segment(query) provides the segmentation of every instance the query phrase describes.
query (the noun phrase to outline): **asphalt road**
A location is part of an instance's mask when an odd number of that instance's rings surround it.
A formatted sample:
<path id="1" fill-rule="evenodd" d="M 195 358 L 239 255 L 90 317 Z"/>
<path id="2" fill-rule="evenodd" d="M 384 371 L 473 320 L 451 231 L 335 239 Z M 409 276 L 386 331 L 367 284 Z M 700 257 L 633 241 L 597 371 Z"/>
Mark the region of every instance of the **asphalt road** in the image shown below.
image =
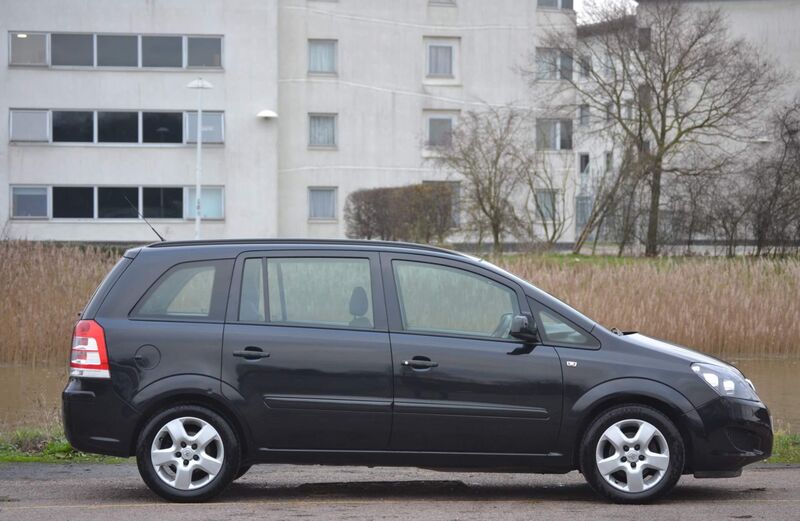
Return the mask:
<path id="1" fill-rule="evenodd" d="M 382 519 L 417 520 L 523 520 L 574 521 L 582 519 L 623 521 L 689 520 L 710 521 L 732 519 L 800 520 L 800 467 L 746 469 L 742 477 L 737 479 L 699 480 L 685 476 L 668 499 L 651 506 L 624 506 L 608 504 L 597 499 L 577 473 L 551 476 L 468 473 L 443 473 L 413 469 L 339 467 L 263 466 L 254 468 L 213 503 L 178 505 L 163 502 L 146 489 L 133 465 L 74 465 L 0 464 L 0 520 L 157 520 L 161 521 L 184 520 L 252 519 L 287 520 L 300 518 L 362 520 Z"/>

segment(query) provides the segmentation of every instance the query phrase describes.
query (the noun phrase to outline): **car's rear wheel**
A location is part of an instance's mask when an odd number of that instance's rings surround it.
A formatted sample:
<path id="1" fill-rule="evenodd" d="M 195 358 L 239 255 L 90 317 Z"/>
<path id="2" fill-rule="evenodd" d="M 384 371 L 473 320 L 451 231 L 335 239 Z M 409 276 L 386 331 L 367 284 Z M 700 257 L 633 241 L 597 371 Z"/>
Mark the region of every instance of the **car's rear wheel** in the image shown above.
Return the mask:
<path id="1" fill-rule="evenodd" d="M 590 486 L 598 493 L 615 502 L 622 503 L 646 503 L 662 497 L 673 488 L 682 474 L 684 463 L 684 445 L 679 431 L 669 418 L 655 408 L 639 405 L 622 405 L 606 411 L 593 421 L 585 433 L 580 450 L 580 468 Z"/>
<path id="2" fill-rule="evenodd" d="M 207 500 L 217 495 L 232 481 L 239 470 L 240 448 L 235 434 L 226 420 L 216 413 L 204 407 L 185 405 L 168 409 L 154 416 L 140 433 L 137 449 L 137 463 L 140 474 L 149 488 L 165 499 L 178 502 L 194 502 Z"/>

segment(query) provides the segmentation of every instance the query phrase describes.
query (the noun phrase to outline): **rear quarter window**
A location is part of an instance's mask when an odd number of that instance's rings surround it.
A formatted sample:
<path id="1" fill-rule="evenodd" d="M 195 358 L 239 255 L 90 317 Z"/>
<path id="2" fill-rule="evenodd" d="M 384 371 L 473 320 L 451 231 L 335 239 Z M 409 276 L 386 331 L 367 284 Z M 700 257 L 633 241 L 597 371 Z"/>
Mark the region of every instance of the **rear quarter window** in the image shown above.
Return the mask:
<path id="1" fill-rule="evenodd" d="M 132 318 L 156 320 L 201 321 L 223 321 L 232 260 L 214 260 L 208 261 L 189 262 L 176 265 L 167 270 L 145 294 L 130 313 Z"/>

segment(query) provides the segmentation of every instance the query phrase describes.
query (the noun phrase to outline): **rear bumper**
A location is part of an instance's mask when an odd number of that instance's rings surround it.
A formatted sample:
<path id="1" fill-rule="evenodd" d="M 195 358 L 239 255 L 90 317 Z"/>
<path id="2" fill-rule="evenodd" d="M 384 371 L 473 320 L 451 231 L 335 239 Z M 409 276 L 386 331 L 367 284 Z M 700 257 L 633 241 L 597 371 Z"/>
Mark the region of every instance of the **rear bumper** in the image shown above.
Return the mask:
<path id="1" fill-rule="evenodd" d="M 743 466 L 769 458 L 772 452 L 773 434 L 769 411 L 763 403 L 730 398 L 717 398 L 697 409 L 686 413 L 685 418 L 690 437 L 690 457 L 687 470 L 692 472 L 697 477 L 736 477 Z"/>
<path id="2" fill-rule="evenodd" d="M 124 457 L 130 456 L 133 445 L 132 437 L 139 419 L 138 413 L 116 394 L 110 380 L 99 380 L 71 378 L 62 395 L 62 419 L 66 437 L 74 448 L 83 452 Z"/>

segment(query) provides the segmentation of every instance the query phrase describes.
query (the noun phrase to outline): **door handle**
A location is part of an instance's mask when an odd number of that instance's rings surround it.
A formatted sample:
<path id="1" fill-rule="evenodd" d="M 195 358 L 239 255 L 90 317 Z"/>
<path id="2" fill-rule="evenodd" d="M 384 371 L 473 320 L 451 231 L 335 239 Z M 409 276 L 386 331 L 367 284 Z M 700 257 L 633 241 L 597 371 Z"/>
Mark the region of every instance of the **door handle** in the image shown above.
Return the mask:
<path id="1" fill-rule="evenodd" d="M 401 362 L 404 367 L 409 367 L 413 369 L 429 369 L 434 368 L 439 366 L 438 362 L 430 361 L 432 360 L 422 357 L 415 357 L 410 360 L 405 360 Z"/>
<path id="2" fill-rule="evenodd" d="M 234 351 L 232 356 L 243 358 L 250 360 L 258 360 L 270 357 L 270 354 L 265 352 L 260 348 L 253 346 L 249 346 L 242 350 Z"/>

